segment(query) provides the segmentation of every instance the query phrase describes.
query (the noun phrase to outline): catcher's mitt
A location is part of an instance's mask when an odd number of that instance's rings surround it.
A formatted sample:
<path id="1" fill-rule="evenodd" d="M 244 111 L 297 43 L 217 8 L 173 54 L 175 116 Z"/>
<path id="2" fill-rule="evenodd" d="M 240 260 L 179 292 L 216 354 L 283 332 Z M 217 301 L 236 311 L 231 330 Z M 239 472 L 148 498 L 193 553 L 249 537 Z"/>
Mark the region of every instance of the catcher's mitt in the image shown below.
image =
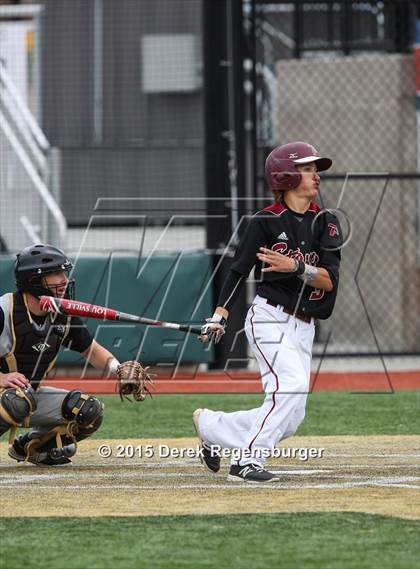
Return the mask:
<path id="1" fill-rule="evenodd" d="M 151 375 L 147 373 L 148 367 L 143 367 L 141 363 L 136 361 L 128 361 L 120 364 L 117 369 L 118 389 L 121 400 L 124 398 L 130 400 L 128 396 L 132 395 L 135 401 L 143 401 L 147 395 L 151 395 L 150 388 L 154 385 L 153 380 Z"/>

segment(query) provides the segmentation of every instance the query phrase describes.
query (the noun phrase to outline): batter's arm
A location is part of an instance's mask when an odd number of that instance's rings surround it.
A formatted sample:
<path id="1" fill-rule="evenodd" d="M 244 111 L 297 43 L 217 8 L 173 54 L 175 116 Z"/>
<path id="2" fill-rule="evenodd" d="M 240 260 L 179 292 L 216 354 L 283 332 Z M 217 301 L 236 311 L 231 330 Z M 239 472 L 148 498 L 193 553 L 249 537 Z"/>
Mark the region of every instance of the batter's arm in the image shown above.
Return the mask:
<path id="1" fill-rule="evenodd" d="M 249 274 L 256 262 L 255 253 L 262 244 L 267 243 L 268 238 L 263 227 L 263 223 L 264 217 L 253 216 L 250 220 L 245 232 L 236 250 L 235 257 L 229 272 L 223 284 L 213 315 L 208 321 L 208 326 L 215 330 L 224 331 L 224 327 L 229 316 L 229 312 L 239 295 L 244 285 Z"/>
<path id="2" fill-rule="evenodd" d="M 291 277 L 295 273 L 300 273 L 301 278 L 314 288 L 324 290 L 328 292 L 333 290 L 333 283 L 329 273 L 325 268 L 319 267 L 315 267 L 302 263 L 303 266 L 299 272 L 299 264 L 293 259 L 280 253 L 262 246 L 257 254 L 258 259 L 269 266 L 263 268 L 261 272 L 272 272 L 291 273 Z"/>
<path id="3" fill-rule="evenodd" d="M 218 304 L 211 318 L 207 320 L 207 327 L 215 333 L 219 335 L 218 339 L 216 335 L 214 340 L 216 344 L 224 333 L 226 322 L 229 316 L 229 309 L 234 303 L 237 297 L 238 297 L 246 279 L 246 277 L 235 271 L 230 269 L 224 283 L 218 299 Z M 207 339 L 200 341 L 209 341 Z"/>
<path id="4" fill-rule="evenodd" d="M 224 282 L 217 302 L 217 306 L 214 312 L 213 319 L 220 317 L 227 320 L 230 311 L 236 300 L 239 296 L 249 274 L 256 262 L 256 253 L 261 245 L 268 242 L 263 226 L 264 217 L 253 216 L 250 220 L 246 230 L 236 250 L 235 257 L 227 276 Z"/>
<path id="5" fill-rule="evenodd" d="M 216 313 L 223 317 L 226 321 L 228 319 L 229 315 L 229 311 L 221 306 L 217 306 L 215 310 L 215 314 Z"/>
<path id="6" fill-rule="evenodd" d="M 245 276 L 233 270 L 231 268 L 225 280 L 220 293 L 215 313 L 227 320 L 230 309 L 233 305 L 240 294 L 246 280 Z"/>
<path id="7" fill-rule="evenodd" d="M 333 290 L 333 284 L 329 272 L 325 268 L 319 267 L 312 267 L 316 270 L 316 274 L 313 278 L 309 284 L 314 288 L 322 290 L 329 292 Z"/>

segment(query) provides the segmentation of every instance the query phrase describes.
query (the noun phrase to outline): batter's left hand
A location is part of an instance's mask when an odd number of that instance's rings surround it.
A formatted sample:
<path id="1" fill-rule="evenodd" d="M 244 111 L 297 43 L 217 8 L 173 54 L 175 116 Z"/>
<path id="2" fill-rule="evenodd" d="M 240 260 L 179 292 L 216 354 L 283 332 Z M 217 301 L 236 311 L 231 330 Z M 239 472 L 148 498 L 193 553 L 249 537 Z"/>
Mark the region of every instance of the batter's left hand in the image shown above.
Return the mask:
<path id="1" fill-rule="evenodd" d="M 260 251 L 257 254 L 258 259 L 269 266 L 262 269 L 262 272 L 293 272 L 295 269 L 295 261 L 289 257 L 275 251 L 268 249 L 264 247 L 260 247 Z"/>

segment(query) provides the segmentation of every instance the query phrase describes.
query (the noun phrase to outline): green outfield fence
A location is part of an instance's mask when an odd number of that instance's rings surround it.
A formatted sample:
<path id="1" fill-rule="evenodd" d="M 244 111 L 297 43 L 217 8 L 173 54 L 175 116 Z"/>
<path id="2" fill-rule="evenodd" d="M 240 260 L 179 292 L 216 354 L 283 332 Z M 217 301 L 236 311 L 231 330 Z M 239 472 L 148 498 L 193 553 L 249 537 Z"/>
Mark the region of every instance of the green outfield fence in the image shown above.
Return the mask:
<path id="1" fill-rule="evenodd" d="M 172 255 L 144 258 L 132 255 L 86 256 L 77 258 L 73 275 L 76 281 L 76 296 L 79 300 L 154 319 L 201 324 L 211 311 L 212 305 L 211 289 L 204 290 L 210 268 L 210 257 L 202 254 Z M 89 319 L 84 320 L 97 341 L 109 348 L 120 361 L 138 358 L 142 362 L 158 365 L 163 369 L 167 364 L 172 372 L 173 364 L 191 362 L 197 364 L 214 360 L 212 347 L 204 349 L 195 336 L 175 331 L 131 324 Z M 0 257 L 0 294 L 14 290 L 13 257 Z M 65 350 L 60 353 L 58 364 L 69 364 L 82 363 L 82 358 L 70 350 Z"/>

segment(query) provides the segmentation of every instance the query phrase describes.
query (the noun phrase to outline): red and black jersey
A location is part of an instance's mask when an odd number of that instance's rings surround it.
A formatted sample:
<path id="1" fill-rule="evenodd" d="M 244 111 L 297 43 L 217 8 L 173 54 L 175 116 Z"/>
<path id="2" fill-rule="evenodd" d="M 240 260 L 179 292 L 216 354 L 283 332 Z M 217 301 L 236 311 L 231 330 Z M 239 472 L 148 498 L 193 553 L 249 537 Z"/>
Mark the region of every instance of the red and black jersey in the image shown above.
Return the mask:
<path id="1" fill-rule="evenodd" d="M 251 270 L 255 266 L 256 291 L 258 295 L 292 310 L 297 306 L 297 313 L 316 318 L 325 319 L 331 315 L 336 299 L 339 278 L 340 250 L 342 243 L 342 235 L 340 226 L 336 216 L 327 210 L 322 210 L 317 204 L 312 202 L 308 210 L 303 215 L 292 211 L 283 203 L 276 203 L 255 214 L 251 219 L 244 235 L 237 248 L 234 261 L 219 298 L 218 305 L 229 309 Z M 277 272 L 261 273 L 262 264 L 256 256 L 261 246 L 274 250 L 310 265 L 324 268 L 329 272 L 333 285 L 333 290 L 329 292 L 313 288 L 304 282 L 294 273 L 283 273 Z"/>

